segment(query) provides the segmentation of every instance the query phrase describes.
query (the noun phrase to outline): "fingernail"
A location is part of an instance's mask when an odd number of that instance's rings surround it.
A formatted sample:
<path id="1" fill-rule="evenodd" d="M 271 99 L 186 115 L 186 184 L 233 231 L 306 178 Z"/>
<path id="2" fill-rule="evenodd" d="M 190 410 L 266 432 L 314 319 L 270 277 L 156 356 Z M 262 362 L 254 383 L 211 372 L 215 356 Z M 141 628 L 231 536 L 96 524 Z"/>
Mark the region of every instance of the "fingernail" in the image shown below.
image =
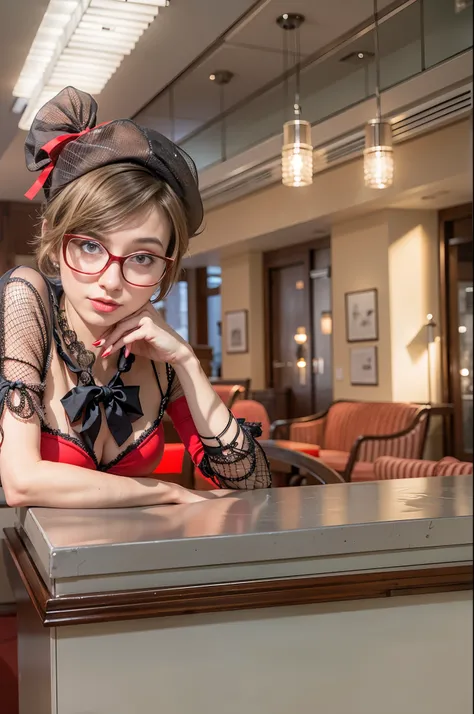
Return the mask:
<path id="1" fill-rule="evenodd" d="M 102 358 L 109 356 L 112 351 L 112 347 L 110 347 L 101 354 Z"/>
<path id="2" fill-rule="evenodd" d="M 125 358 L 128 358 L 131 353 L 131 351 L 130 347 L 127 346 L 125 349 L 124 356 L 125 354 Z"/>
<path id="3" fill-rule="evenodd" d="M 100 347 L 105 344 L 105 339 L 100 339 L 95 341 L 91 344 L 95 347 Z"/>

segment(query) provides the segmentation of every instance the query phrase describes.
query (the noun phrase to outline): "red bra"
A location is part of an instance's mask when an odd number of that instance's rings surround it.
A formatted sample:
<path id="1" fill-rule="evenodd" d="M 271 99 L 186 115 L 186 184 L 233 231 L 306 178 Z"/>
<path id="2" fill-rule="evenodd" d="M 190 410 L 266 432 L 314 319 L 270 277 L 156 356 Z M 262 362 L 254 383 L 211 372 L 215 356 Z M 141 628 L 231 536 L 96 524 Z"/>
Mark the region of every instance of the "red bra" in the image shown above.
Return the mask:
<path id="1" fill-rule="evenodd" d="M 43 460 L 69 464 L 129 477 L 150 476 L 156 469 L 162 458 L 165 444 L 164 439 L 164 430 L 161 421 L 154 425 L 137 440 L 128 447 L 113 461 L 102 466 L 77 438 L 61 433 L 45 430 L 41 433 L 41 456 Z M 198 466 L 203 457 L 203 447 L 193 421 L 184 395 L 168 405 L 166 410 L 169 415 L 185 447 L 189 452 L 195 465 Z"/>

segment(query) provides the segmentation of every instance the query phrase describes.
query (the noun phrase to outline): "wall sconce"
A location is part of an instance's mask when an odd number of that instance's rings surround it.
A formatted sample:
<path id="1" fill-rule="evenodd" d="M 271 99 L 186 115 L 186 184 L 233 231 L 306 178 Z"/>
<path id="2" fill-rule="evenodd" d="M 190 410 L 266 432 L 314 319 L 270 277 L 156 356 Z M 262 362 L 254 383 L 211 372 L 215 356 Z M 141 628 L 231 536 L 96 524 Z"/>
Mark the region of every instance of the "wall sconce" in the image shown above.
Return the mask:
<path id="1" fill-rule="evenodd" d="M 429 345 L 435 341 L 434 332 L 435 327 L 436 329 L 436 324 L 433 319 L 433 315 L 429 313 L 426 317 L 427 321 L 426 325 L 425 326 L 427 330 L 427 341 Z"/>
<path id="2" fill-rule="evenodd" d="M 304 349 L 303 345 L 298 345 L 297 352 L 297 360 L 296 364 L 298 368 L 303 369 L 306 367 L 306 361 L 304 353 Z"/>
<path id="3" fill-rule="evenodd" d="M 306 327 L 298 327 L 295 335 L 294 336 L 294 341 L 299 345 L 304 345 L 307 341 Z"/>
<path id="4" fill-rule="evenodd" d="M 435 341 L 435 333 L 436 323 L 434 322 L 433 315 L 430 313 L 426 315 L 427 323 L 425 324 L 427 341 L 427 359 L 428 381 L 428 401 L 431 405 L 432 401 L 432 363 L 431 356 L 432 346 Z"/>
<path id="5" fill-rule="evenodd" d="M 306 359 L 306 345 L 308 338 L 305 327 L 298 327 L 295 335 L 294 336 L 294 340 L 297 346 L 296 349 L 296 363 L 299 373 L 299 382 L 302 386 L 306 384 L 306 368 L 307 364 Z"/>
<path id="6" fill-rule="evenodd" d="M 332 313 L 328 311 L 321 312 L 320 321 L 320 330 L 323 335 L 332 335 Z"/>

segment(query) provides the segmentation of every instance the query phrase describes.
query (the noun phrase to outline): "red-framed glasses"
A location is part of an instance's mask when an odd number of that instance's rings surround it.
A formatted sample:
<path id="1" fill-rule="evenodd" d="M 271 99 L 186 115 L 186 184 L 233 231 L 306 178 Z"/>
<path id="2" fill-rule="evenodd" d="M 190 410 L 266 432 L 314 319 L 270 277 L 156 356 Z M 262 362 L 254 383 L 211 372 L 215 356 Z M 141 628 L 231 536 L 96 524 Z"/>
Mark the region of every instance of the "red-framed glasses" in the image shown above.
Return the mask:
<path id="1" fill-rule="evenodd" d="M 144 251 L 138 251 L 125 256 L 118 256 L 111 254 L 104 245 L 95 239 L 80 235 L 72 234 L 65 234 L 63 240 L 63 255 L 66 265 L 75 272 L 86 275 L 100 275 L 114 262 L 119 263 L 124 280 L 131 285 L 139 287 L 150 287 L 158 285 L 164 278 L 174 262 L 174 259 Z"/>

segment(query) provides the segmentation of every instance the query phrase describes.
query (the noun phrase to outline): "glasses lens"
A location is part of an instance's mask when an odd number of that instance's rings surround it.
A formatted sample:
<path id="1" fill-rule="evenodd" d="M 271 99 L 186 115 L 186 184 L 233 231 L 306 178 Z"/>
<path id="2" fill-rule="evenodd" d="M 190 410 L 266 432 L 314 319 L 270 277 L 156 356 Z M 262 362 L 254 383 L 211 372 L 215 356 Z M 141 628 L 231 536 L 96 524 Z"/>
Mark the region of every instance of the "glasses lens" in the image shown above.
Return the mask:
<path id="1" fill-rule="evenodd" d="M 73 238 L 68 242 L 66 253 L 67 263 L 69 267 L 84 273 L 93 274 L 98 273 L 107 265 L 108 254 L 104 247 L 99 243 L 93 240 L 78 238 Z"/>
<path id="2" fill-rule="evenodd" d="M 135 285 L 144 286 L 150 286 L 158 284 L 164 277 L 166 270 L 166 261 L 159 256 L 148 254 L 136 254 L 127 258 L 123 265 L 123 273 L 125 280 Z"/>

